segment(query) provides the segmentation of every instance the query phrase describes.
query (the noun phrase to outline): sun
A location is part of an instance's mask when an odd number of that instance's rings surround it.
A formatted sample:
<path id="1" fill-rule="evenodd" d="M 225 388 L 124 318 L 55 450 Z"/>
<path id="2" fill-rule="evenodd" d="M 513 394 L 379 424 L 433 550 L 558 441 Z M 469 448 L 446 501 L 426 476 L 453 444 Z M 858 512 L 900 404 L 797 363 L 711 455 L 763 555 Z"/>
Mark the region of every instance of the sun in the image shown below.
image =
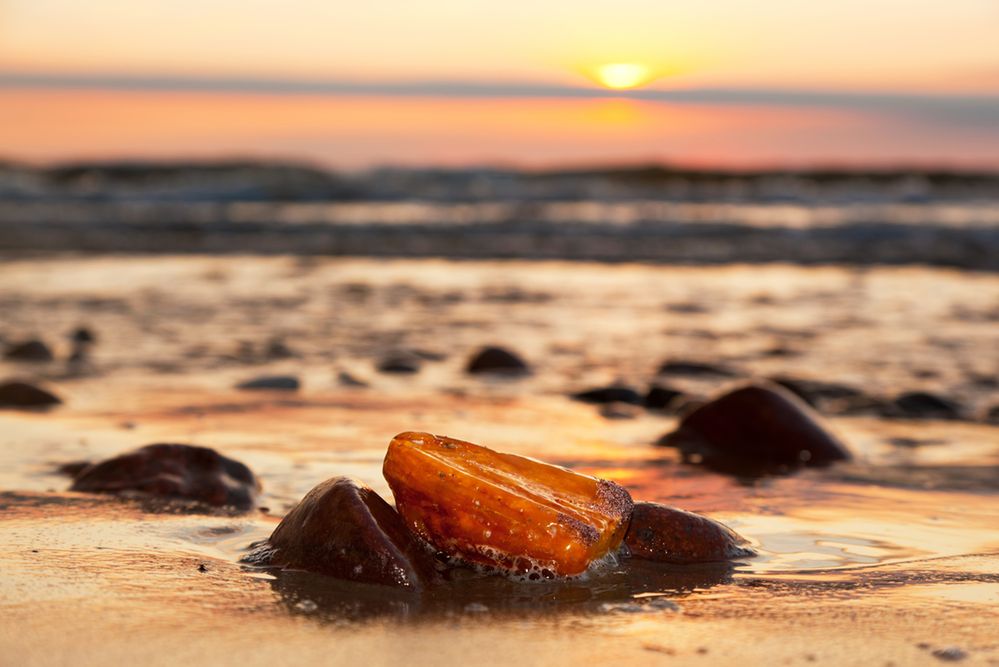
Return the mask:
<path id="1" fill-rule="evenodd" d="M 605 87 L 617 90 L 633 89 L 646 83 L 651 79 L 651 71 L 649 67 L 638 63 L 613 63 L 601 65 L 595 69 L 596 79 Z"/>

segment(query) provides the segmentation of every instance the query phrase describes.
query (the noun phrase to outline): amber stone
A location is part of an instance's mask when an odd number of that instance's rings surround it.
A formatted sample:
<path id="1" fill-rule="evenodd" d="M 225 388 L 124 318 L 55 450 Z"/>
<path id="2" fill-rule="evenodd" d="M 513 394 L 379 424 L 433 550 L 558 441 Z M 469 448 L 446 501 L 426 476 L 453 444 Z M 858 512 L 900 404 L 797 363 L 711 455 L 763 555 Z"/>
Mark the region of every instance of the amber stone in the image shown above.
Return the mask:
<path id="1" fill-rule="evenodd" d="M 591 563 L 620 547 L 633 504 L 628 492 L 617 484 L 517 455 L 502 453 L 460 440 L 424 433 L 404 432 L 390 442 L 382 470 L 394 494 L 397 508 L 410 529 L 443 553 L 460 560 L 530 577 L 572 576 L 584 572 Z"/>
<path id="2" fill-rule="evenodd" d="M 625 537 L 625 543 L 633 557 L 662 562 L 683 564 L 725 561 L 754 555 L 755 551 L 745 546 L 747 541 L 730 528 L 707 517 L 656 503 L 641 502 L 635 504 L 628 530 Z"/>

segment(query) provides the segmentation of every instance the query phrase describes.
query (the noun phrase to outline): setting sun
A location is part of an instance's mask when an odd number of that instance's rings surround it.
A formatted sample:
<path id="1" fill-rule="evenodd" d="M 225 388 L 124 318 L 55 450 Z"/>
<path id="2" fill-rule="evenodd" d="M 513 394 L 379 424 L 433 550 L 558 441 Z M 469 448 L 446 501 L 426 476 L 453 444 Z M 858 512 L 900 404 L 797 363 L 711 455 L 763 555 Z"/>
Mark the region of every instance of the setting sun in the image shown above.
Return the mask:
<path id="1" fill-rule="evenodd" d="M 613 89 L 627 89 L 634 88 L 648 82 L 650 78 L 650 71 L 647 66 L 634 63 L 615 63 L 603 65 L 597 68 L 596 75 L 599 82 L 606 87 Z"/>

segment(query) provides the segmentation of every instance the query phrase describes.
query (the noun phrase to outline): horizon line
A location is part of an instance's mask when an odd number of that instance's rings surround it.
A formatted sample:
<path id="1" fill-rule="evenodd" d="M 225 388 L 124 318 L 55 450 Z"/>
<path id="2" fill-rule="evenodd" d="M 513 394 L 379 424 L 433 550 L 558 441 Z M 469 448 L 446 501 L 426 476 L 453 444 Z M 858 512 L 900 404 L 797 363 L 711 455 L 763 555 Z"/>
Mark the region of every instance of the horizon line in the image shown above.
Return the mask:
<path id="1" fill-rule="evenodd" d="M 895 111 L 963 111 L 995 113 L 992 119 L 999 123 L 999 93 L 970 94 L 966 93 L 879 92 L 842 89 L 806 89 L 779 87 L 749 88 L 745 87 L 643 88 L 616 90 L 594 87 L 526 82 L 492 82 L 484 83 L 456 80 L 427 80 L 363 82 L 354 80 L 250 77 L 165 75 L 54 73 L 36 73 L 0 70 L 0 89 L 82 89 L 127 92 L 167 92 L 347 96 L 481 98 L 628 99 L 639 101 L 690 104 L 789 106 L 865 109 Z"/>

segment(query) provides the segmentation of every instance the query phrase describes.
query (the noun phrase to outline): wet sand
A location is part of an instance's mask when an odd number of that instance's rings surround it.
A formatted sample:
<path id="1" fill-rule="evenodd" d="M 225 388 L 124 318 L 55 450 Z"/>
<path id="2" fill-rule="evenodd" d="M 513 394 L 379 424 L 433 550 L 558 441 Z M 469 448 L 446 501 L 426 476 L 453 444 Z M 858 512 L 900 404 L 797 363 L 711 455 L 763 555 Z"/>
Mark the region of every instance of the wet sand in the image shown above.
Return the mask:
<path id="1" fill-rule="evenodd" d="M 600 659 L 665 664 L 933 664 L 964 651 L 966 664 L 999 664 L 999 430 L 984 419 L 999 397 L 988 381 L 999 367 L 995 338 L 999 281 L 994 275 L 929 269 L 866 269 L 731 266 L 713 269 L 591 265 L 191 257 L 69 258 L 4 262 L 0 267 L 1 336 L 44 335 L 65 358 L 61 335 L 84 323 L 99 335 L 88 363 L 2 364 L 3 375 L 43 381 L 67 402 L 48 412 L 0 411 L 0 648 L 8 664 L 272 664 L 295 659 L 372 664 L 557 664 Z M 317 482 L 336 474 L 354 475 L 389 495 L 379 470 L 386 445 L 395 432 L 413 429 L 442 433 L 537 457 L 621 482 L 639 499 L 663 501 L 721 519 L 749 538 L 761 555 L 730 567 L 680 566 L 648 568 L 582 583 L 523 585 L 487 580 L 415 598 L 347 586 L 304 574 L 278 576 L 246 570 L 236 562 L 251 542 L 267 536 L 287 509 Z M 845 383 L 885 400 L 903 391 L 924 389 L 960 403 L 965 417 L 955 421 L 887 418 L 874 414 L 829 414 L 830 425 L 858 455 L 852 463 L 761 479 L 738 478 L 682 463 L 676 451 L 650 444 L 675 425 L 676 416 L 640 410 L 631 419 L 609 419 L 567 394 L 620 379 L 643 389 L 666 358 L 707 360 L 759 377 L 780 374 Z M 263 510 L 243 516 L 151 512 L 145 503 L 65 492 L 70 482 L 54 469 L 63 462 L 98 459 L 157 440 L 209 445 L 250 465 L 264 481 Z M 514 349 L 532 365 L 533 375 L 520 381 L 469 378 L 461 369 L 472 350 L 493 342 Z M 424 352 L 420 373 L 398 377 L 375 371 L 375 362 L 396 348 Z M 239 380 L 290 372 L 304 381 L 299 392 L 249 392 L 232 389 Z M 733 379 L 658 378 L 691 394 L 710 393 Z M 369 383 L 368 387 L 342 386 L 340 371 Z M 273 338 L 289 349 L 274 355 Z"/>

